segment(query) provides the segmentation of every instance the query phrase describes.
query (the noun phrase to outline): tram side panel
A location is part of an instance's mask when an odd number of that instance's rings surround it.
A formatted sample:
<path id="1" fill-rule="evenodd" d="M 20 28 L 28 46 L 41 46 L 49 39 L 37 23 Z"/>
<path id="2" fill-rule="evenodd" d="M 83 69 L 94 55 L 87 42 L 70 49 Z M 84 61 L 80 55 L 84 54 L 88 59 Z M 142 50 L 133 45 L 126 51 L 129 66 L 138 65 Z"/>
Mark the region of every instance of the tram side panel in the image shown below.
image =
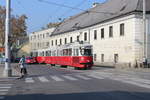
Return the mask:
<path id="1" fill-rule="evenodd" d="M 40 63 L 45 63 L 45 57 L 43 56 L 38 56 L 37 58 L 37 62 Z"/>

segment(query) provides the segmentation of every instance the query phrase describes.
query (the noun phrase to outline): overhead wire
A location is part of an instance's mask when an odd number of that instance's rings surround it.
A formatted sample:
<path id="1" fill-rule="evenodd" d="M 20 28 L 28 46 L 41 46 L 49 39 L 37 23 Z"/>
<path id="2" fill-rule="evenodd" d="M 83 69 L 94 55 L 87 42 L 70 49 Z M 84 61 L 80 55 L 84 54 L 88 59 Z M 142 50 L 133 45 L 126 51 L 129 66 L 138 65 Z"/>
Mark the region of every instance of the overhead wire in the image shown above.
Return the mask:
<path id="1" fill-rule="evenodd" d="M 82 0 L 81 2 L 74 6 L 75 8 L 80 6 L 84 4 L 87 0 Z M 70 13 L 73 9 L 70 9 L 68 10 L 61 15 L 62 16 L 63 16 Z"/>
<path id="2" fill-rule="evenodd" d="M 85 10 L 77 7 L 73 7 L 66 5 L 53 2 L 44 0 L 37 0 L 40 2 L 52 5 L 61 6 L 67 8 L 78 10 L 84 11 L 88 11 L 89 10 Z M 112 14 L 112 15 L 116 13 L 108 12 L 104 12 L 100 11 L 102 12 L 94 11 L 90 11 L 88 12 L 99 13 L 108 14 Z"/>

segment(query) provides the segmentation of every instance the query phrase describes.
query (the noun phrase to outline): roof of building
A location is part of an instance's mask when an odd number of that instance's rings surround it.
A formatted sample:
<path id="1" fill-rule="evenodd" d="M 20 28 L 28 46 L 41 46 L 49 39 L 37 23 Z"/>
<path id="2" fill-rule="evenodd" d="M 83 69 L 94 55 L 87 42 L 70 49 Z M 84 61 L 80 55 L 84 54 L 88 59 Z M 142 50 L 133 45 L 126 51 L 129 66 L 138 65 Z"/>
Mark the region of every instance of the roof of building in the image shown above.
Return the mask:
<path id="1" fill-rule="evenodd" d="M 71 17 L 65 20 L 56 28 L 52 34 L 53 35 L 61 34 L 67 32 L 73 31 L 79 29 L 80 29 L 94 25 L 95 25 L 102 22 L 109 20 L 113 18 L 127 14 L 133 12 L 137 12 L 142 11 L 143 4 L 143 0 L 107 0 L 107 2 L 100 4 L 99 4 L 95 7 L 92 8 L 77 15 Z M 150 12 L 150 0 L 146 0 L 146 11 Z"/>

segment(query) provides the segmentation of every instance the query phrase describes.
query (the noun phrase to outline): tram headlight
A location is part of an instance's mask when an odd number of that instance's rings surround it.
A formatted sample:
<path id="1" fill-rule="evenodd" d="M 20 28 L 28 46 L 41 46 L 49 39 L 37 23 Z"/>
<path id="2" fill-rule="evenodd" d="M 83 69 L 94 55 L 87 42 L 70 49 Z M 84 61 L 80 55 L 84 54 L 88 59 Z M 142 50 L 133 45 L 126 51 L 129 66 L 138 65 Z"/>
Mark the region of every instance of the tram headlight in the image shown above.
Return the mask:
<path id="1" fill-rule="evenodd" d="M 84 57 L 80 57 L 82 58 L 79 60 L 84 61 Z"/>

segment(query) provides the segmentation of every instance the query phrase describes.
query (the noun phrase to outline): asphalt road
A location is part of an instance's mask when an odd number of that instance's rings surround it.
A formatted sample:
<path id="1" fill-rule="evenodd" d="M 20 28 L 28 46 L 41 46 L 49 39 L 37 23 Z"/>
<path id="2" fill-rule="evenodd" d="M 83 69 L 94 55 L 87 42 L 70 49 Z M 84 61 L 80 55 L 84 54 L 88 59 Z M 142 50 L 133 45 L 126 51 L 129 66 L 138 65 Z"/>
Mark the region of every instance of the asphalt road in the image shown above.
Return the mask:
<path id="1" fill-rule="evenodd" d="M 28 68 L 28 76 L 23 79 L 17 80 L 19 79 L 15 79 L 7 81 L 3 81 L 6 86 L 4 86 L 10 89 L 6 92 L 8 92 L 6 96 L 0 96 L 2 100 L 150 100 L 150 81 L 149 79 L 145 79 L 141 77 L 141 74 L 134 74 L 126 72 L 124 73 L 114 71 L 114 69 L 93 68 L 92 70 L 75 70 L 72 68 L 66 68 L 68 69 L 57 67 L 51 67 L 47 65 L 29 65 Z M 4 88 L 2 92 L 0 87 L 0 93 L 4 92 Z"/>

